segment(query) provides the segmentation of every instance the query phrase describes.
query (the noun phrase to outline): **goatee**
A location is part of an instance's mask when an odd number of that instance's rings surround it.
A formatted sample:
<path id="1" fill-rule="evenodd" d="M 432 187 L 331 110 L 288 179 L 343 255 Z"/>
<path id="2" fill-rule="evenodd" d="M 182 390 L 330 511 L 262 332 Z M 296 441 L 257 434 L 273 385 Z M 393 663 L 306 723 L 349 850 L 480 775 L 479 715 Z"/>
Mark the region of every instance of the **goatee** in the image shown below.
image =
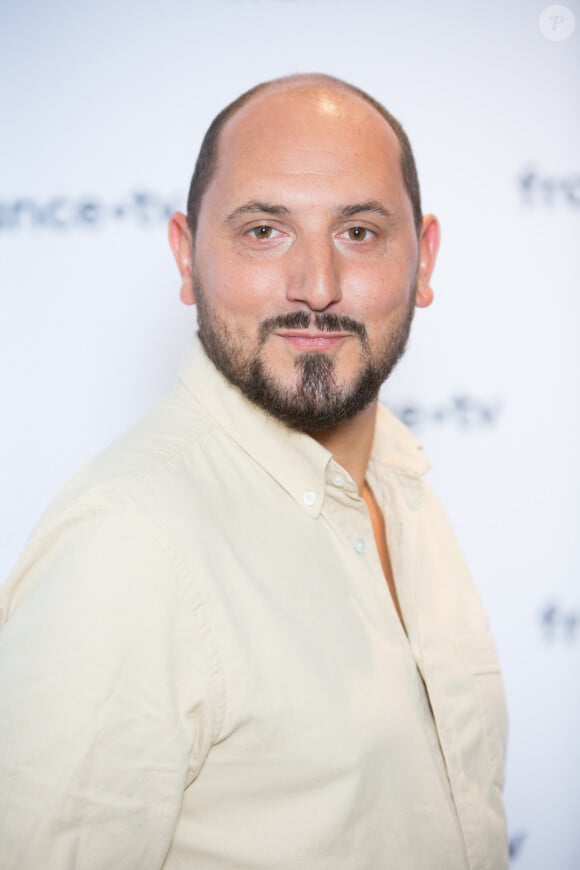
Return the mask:
<path id="1" fill-rule="evenodd" d="M 260 326 L 255 351 L 250 354 L 243 351 L 239 340 L 223 320 L 210 309 L 204 294 L 198 284 L 196 291 L 199 336 L 206 353 L 221 373 L 251 401 L 292 428 L 309 433 L 329 431 L 342 421 L 352 419 L 377 397 L 381 386 L 388 377 L 405 351 L 414 312 L 414 293 L 403 318 L 394 326 L 378 352 L 372 355 L 365 325 L 349 317 L 325 312 L 319 313 L 303 310 L 267 319 Z M 352 333 L 360 342 L 362 362 L 354 381 L 349 384 L 337 380 L 335 360 L 332 355 L 321 351 L 300 353 L 295 359 L 296 383 L 291 386 L 280 383 L 275 373 L 267 370 L 261 353 L 269 336 L 278 329 L 298 330 L 308 328 L 312 323 L 320 331 Z"/>

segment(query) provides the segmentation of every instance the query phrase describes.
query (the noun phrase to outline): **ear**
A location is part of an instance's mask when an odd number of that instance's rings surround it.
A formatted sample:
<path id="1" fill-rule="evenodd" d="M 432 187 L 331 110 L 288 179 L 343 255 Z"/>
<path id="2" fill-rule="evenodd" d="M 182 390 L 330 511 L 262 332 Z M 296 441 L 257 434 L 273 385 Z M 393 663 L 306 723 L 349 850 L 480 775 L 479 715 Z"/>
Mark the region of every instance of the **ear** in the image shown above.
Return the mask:
<path id="1" fill-rule="evenodd" d="M 185 214 L 176 211 L 171 217 L 168 228 L 169 241 L 181 276 L 181 287 L 180 296 L 183 303 L 190 306 L 196 302 L 195 297 L 192 266 L 193 256 L 193 248 L 191 236 Z"/>
<path id="2" fill-rule="evenodd" d="M 419 243 L 419 264 L 417 278 L 416 303 L 417 307 L 427 307 L 433 300 L 433 291 L 430 284 L 432 272 L 434 268 L 440 240 L 440 229 L 438 220 L 434 215 L 428 214 L 423 217 L 422 228 Z"/>

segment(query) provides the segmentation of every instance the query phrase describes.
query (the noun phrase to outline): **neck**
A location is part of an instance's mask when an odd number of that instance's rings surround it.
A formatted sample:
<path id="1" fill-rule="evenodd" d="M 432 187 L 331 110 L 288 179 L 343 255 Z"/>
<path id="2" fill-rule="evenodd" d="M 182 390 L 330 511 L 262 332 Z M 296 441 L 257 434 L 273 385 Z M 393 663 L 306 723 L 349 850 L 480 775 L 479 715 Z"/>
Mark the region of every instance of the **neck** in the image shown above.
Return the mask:
<path id="1" fill-rule="evenodd" d="M 333 458 L 348 472 L 356 484 L 360 495 L 365 491 L 365 479 L 374 437 L 377 407 L 377 399 L 352 419 L 343 421 L 331 430 L 327 432 L 317 433 L 307 433 L 333 454 Z"/>

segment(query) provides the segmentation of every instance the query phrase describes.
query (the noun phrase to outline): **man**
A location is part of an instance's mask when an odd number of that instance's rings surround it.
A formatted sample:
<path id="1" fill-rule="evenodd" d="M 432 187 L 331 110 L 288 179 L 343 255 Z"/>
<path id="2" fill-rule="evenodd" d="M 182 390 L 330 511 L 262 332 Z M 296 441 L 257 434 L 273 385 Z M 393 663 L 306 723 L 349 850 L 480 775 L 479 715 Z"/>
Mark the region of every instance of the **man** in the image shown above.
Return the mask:
<path id="1" fill-rule="evenodd" d="M 440 230 L 433 215 L 422 217 L 413 156 L 401 125 L 369 97 L 344 83 L 324 76 L 296 76 L 260 85 L 223 111 L 208 130 L 193 177 L 186 216 L 174 214 L 168 234 L 182 279 L 182 302 L 197 305 L 199 328 L 174 395 L 73 480 L 40 523 L 3 594 L 4 623 L 0 649 L 2 795 L 0 810 L 0 852 L 5 870 L 147 870 L 151 868 L 408 870 L 508 867 L 502 792 L 506 715 L 499 671 L 484 615 L 444 515 L 424 480 L 427 463 L 416 440 L 376 401 L 379 388 L 404 350 L 415 306 L 427 307 Z"/>

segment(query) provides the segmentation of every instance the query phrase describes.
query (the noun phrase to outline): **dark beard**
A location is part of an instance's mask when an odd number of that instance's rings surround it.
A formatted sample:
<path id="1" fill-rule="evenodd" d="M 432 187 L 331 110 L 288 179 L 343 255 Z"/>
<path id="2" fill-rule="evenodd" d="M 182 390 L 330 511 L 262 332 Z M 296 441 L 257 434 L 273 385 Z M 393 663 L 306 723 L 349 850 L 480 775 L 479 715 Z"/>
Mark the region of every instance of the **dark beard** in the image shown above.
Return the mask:
<path id="1" fill-rule="evenodd" d="M 250 359 L 245 359 L 236 339 L 224 322 L 209 310 L 203 292 L 198 284 L 196 291 L 199 336 L 206 353 L 221 373 L 251 401 L 292 428 L 309 433 L 329 431 L 342 421 L 353 418 L 378 397 L 380 388 L 404 353 L 414 313 L 414 292 L 404 319 L 394 330 L 376 358 L 372 359 L 365 326 L 350 318 L 329 313 L 313 314 L 307 310 L 268 319 L 261 324 L 257 350 Z M 361 343 L 364 364 L 351 387 L 339 384 L 336 379 L 334 359 L 324 352 L 303 352 L 296 357 L 295 366 L 299 374 L 298 390 L 283 387 L 266 371 L 261 356 L 261 351 L 269 335 L 277 329 L 306 329 L 313 320 L 318 330 L 331 332 L 342 331 L 354 333 Z"/>

